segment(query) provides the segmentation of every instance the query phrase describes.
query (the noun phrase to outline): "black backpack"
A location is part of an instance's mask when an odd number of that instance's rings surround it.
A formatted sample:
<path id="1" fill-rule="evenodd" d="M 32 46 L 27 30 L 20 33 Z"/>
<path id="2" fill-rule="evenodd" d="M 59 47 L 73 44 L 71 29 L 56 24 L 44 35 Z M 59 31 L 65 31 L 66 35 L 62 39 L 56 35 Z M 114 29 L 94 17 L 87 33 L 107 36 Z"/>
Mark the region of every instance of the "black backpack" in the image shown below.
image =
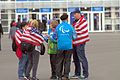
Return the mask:
<path id="1" fill-rule="evenodd" d="M 45 46 L 42 42 L 41 46 L 41 50 L 40 55 L 44 55 L 45 53 Z"/>
<path id="2" fill-rule="evenodd" d="M 21 42 L 21 49 L 23 53 L 30 52 L 32 52 L 35 48 L 35 46 L 29 43 L 25 42 Z"/>
<path id="3" fill-rule="evenodd" d="M 12 45 L 12 49 L 15 53 L 17 49 L 17 46 L 15 40 L 13 40 Z"/>

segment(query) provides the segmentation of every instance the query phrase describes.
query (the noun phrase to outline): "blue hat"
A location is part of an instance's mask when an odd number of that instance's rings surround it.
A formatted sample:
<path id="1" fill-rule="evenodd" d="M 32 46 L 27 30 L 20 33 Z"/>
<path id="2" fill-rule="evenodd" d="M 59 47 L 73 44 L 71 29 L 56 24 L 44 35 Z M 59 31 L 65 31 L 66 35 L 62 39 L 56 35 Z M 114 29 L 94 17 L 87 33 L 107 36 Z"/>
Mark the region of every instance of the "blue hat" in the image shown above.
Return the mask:
<path id="1" fill-rule="evenodd" d="M 76 13 L 80 13 L 80 12 L 79 8 L 77 8 L 73 11 L 74 15 Z"/>

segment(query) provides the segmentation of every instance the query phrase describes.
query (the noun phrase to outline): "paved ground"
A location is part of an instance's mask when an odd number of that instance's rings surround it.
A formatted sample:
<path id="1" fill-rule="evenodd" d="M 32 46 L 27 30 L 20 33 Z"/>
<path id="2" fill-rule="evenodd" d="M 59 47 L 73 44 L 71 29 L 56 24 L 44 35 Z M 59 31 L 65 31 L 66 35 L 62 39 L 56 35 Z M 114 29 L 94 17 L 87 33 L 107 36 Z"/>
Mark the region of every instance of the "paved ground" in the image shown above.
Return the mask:
<path id="1" fill-rule="evenodd" d="M 90 75 L 89 80 L 120 80 L 120 33 L 92 33 L 91 35 L 90 33 L 91 40 L 86 46 L 86 52 L 89 62 L 89 67 Z M 11 46 L 11 41 L 9 40 L 7 35 L 4 35 L 2 39 L 2 51 L 0 51 L 0 80 L 17 80 L 17 64 L 18 60 L 15 55 L 13 51 L 12 53 Z M 40 80 L 49 80 L 50 75 L 50 71 L 49 56 L 46 54 L 45 56 L 41 56 L 40 59 L 39 67 L 38 72 L 38 78 L 40 78 Z M 73 74 L 74 68 L 73 64 L 72 62 L 71 70 L 71 74 Z"/>

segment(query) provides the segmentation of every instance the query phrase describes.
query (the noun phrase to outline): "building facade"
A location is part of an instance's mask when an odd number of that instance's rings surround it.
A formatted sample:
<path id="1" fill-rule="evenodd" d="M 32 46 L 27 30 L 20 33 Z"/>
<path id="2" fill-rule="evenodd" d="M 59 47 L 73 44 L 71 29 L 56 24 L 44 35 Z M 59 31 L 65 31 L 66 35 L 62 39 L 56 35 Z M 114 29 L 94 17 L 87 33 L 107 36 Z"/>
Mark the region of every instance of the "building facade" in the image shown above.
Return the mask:
<path id="1" fill-rule="evenodd" d="M 21 21 L 24 20 L 29 21 L 32 17 L 33 15 L 35 19 L 38 19 L 42 21 L 42 22 L 46 22 L 47 27 L 46 28 L 46 32 L 48 28 L 47 21 L 51 19 L 55 19 L 59 21 L 60 22 L 59 16 L 60 17 L 62 13 L 68 13 L 69 17 L 69 23 L 73 24 L 72 23 L 74 19 L 73 15 L 71 13 L 75 8 L 79 8 L 81 10 L 81 14 L 84 14 L 88 22 L 88 26 L 89 32 L 109 32 L 120 31 L 120 0 L 1 0 L 0 3 L 0 20 L 3 26 L 4 32 L 8 33 L 10 29 L 10 24 L 12 20 L 18 21 L 18 17 Z"/>

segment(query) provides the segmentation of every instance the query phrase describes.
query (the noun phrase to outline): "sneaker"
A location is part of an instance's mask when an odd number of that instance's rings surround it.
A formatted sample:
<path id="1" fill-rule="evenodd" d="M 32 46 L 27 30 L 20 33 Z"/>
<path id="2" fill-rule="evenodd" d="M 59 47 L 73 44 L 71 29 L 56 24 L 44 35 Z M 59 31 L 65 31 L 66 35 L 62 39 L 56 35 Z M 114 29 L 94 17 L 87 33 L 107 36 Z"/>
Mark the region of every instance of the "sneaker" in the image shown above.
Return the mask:
<path id="1" fill-rule="evenodd" d="M 51 76 L 50 79 L 57 79 L 57 76 Z"/>
<path id="2" fill-rule="evenodd" d="M 74 75 L 69 77 L 72 79 L 78 79 L 80 77 L 76 75 Z"/>
<path id="3" fill-rule="evenodd" d="M 67 77 L 62 77 L 62 80 L 71 80 Z"/>
<path id="4" fill-rule="evenodd" d="M 30 77 L 23 77 L 27 80 L 32 80 L 32 78 Z"/>
<path id="5" fill-rule="evenodd" d="M 60 78 L 59 76 L 57 80 L 62 80 L 61 76 Z"/>
<path id="6" fill-rule="evenodd" d="M 20 80 L 28 80 L 26 78 L 22 77 L 20 78 L 18 79 Z"/>
<path id="7" fill-rule="evenodd" d="M 79 79 L 83 80 L 87 80 L 89 78 L 85 76 L 80 76 Z"/>
<path id="8" fill-rule="evenodd" d="M 40 80 L 38 78 L 34 77 L 32 77 L 32 80 Z"/>

